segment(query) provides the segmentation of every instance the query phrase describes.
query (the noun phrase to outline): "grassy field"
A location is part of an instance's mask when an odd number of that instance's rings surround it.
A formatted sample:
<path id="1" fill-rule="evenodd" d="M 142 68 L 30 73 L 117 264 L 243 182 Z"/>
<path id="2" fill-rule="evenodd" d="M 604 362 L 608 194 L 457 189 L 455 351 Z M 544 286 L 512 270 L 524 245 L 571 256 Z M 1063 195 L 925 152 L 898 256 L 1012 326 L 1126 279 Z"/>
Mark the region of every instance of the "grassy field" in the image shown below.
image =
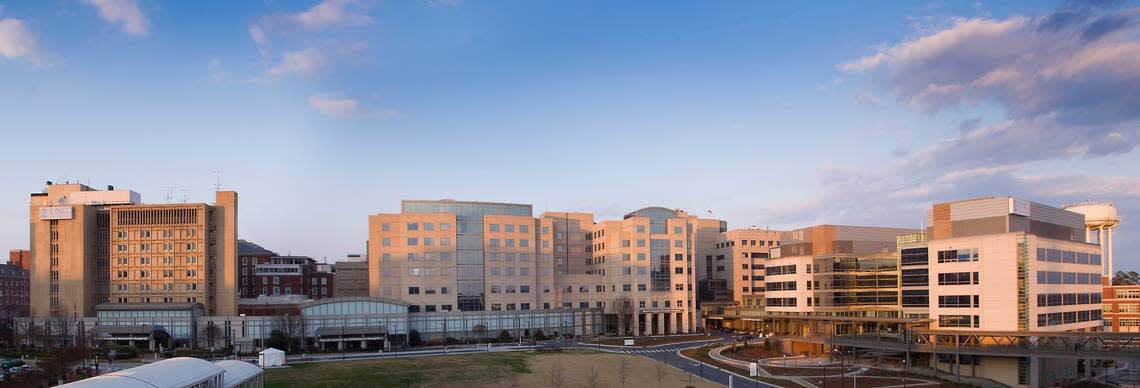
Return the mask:
<path id="1" fill-rule="evenodd" d="M 350 361 L 302 363 L 279 369 L 266 370 L 266 387 L 329 387 L 362 386 L 402 387 L 411 386 L 444 386 L 463 387 L 478 386 L 503 380 L 512 374 L 531 373 L 526 360 L 535 354 L 522 352 L 483 353 L 485 354 Z"/>
<path id="2" fill-rule="evenodd" d="M 356 386 L 381 387 L 450 387 L 461 388 L 500 387 L 644 387 L 683 388 L 689 386 L 700 388 L 712 388 L 718 386 L 646 358 L 634 356 L 593 351 L 576 350 L 553 354 L 541 354 L 526 352 L 505 352 L 393 359 L 304 363 L 266 371 L 266 387 L 333 387 Z"/>

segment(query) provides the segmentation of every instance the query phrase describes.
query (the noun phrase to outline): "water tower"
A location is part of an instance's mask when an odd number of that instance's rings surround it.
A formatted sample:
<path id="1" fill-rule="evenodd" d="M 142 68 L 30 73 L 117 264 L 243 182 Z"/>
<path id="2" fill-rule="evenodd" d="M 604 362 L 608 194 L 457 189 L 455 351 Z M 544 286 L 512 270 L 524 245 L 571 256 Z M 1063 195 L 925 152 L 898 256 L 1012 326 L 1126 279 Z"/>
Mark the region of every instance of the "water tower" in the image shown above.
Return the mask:
<path id="1" fill-rule="evenodd" d="M 1118 226 L 1120 222 L 1116 208 L 1111 202 L 1088 201 L 1065 205 L 1063 209 L 1084 215 L 1086 228 L 1086 242 L 1093 243 L 1093 236 L 1096 236 L 1095 242 L 1101 246 L 1104 263 L 1104 267 L 1107 271 L 1106 276 L 1112 277 L 1115 273 L 1113 263 L 1112 246 L 1113 230 Z"/>

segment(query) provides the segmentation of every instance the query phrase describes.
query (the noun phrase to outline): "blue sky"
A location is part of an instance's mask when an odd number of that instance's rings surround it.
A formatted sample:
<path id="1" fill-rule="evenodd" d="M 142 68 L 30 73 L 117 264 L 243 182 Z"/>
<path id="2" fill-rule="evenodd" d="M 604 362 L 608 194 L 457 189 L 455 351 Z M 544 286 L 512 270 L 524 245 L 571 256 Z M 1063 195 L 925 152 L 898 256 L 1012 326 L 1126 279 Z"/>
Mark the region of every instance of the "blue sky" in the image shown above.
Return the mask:
<path id="1" fill-rule="evenodd" d="M 1130 54 L 1140 53 L 1137 3 L 1023 2 L 831 2 L 819 3 L 729 2 L 364 1 L 162 2 L 147 0 L 0 1 L 0 166 L 0 246 L 27 247 L 27 196 L 49 179 L 134 189 L 148 202 L 164 202 L 170 185 L 176 199 L 210 202 L 217 169 L 223 186 L 240 192 L 240 235 L 274 250 L 334 259 L 364 250 L 368 214 L 397 211 L 400 198 L 447 198 L 534 203 L 537 211 L 586 210 L 606 219 L 643 206 L 658 205 L 712 214 L 736 227 L 796 228 L 824 222 L 917 227 L 930 203 L 982 195 L 1015 195 L 1050 204 L 1093 198 L 1116 201 L 1126 221 L 1117 241 L 1120 270 L 1140 267 L 1132 216 L 1140 210 L 1140 157 L 1133 147 L 1140 139 L 1140 62 Z"/>

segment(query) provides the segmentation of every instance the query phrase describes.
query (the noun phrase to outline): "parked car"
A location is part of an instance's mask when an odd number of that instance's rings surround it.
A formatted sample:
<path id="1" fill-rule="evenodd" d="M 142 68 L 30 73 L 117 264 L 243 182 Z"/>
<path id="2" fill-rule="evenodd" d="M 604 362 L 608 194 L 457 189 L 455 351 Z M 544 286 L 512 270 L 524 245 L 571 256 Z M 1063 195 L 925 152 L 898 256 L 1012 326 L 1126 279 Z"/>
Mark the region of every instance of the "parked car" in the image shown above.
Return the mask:
<path id="1" fill-rule="evenodd" d="M 23 360 L 15 359 L 8 359 L 1 363 L 0 364 L 0 369 L 6 370 L 15 367 L 19 367 L 27 365 Z"/>

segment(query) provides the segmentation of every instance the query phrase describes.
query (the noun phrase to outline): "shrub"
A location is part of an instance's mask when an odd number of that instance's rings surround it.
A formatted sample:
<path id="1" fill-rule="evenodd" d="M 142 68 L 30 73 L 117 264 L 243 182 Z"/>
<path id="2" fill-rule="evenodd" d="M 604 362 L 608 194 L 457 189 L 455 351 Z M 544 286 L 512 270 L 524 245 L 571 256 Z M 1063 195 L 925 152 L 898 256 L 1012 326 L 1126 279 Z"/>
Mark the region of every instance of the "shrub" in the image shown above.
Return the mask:
<path id="1" fill-rule="evenodd" d="M 420 346 L 423 342 L 418 331 L 413 329 L 413 330 L 409 331 L 408 335 L 409 337 L 408 341 L 411 346 Z"/>
<path id="2" fill-rule="evenodd" d="M 513 337 L 512 336 L 508 330 L 502 330 L 499 335 L 498 339 L 503 342 L 508 342 L 512 341 Z"/>
<path id="3" fill-rule="evenodd" d="M 533 337 L 536 340 L 545 340 L 546 338 L 545 334 L 544 333 L 541 329 L 539 329 L 534 332 Z"/>

